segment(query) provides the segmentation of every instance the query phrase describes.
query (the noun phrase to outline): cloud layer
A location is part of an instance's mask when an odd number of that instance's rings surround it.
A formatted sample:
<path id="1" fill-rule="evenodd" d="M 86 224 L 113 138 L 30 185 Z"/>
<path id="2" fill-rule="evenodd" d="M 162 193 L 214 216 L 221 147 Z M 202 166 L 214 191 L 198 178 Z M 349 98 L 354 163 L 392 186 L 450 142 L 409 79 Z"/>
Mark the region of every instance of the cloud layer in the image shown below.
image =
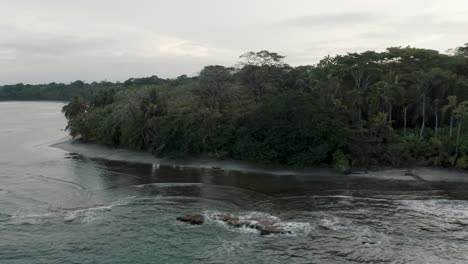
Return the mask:
<path id="1" fill-rule="evenodd" d="M 182 74 L 196 74 L 203 66 L 211 64 L 234 65 L 241 53 L 251 50 L 267 49 L 287 55 L 287 62 L 294 65 L 315 63 L 325 55 L 373 49 L 381 50 L 389 46 L 403 46 L 410 45 L 444 51 L 468 42 L 467 32 L 468 24 L 468 2 L 461 0 L 452 0 L 448 6 L 446 1 L 426 0 L 405 1 L 401 0 L 381 1 L 362 0 L 348 1 L 337 0 L 319 1 L 297 0 L 286 1 L 272 0 L 202 0 L 198 1 L 182 0 L 167 1 L 157 0 L 135 0 L 68 1 L 50 0 L 36 1 L 30 0 L 0 1 L 0 84 L 22 82 L 26 83 L 69 82 L 78 79 L 87 81 L 102 80 L 124 80 L 130 77 L 157 75 L 164 77 L 175 77 Z"/>

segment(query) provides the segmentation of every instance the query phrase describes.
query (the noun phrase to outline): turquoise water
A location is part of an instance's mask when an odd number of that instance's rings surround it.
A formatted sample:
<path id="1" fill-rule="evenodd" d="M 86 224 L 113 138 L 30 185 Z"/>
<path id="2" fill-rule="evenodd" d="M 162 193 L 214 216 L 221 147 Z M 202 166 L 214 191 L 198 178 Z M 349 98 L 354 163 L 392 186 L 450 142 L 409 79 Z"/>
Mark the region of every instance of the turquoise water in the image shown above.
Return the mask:
<path id="1" fill-rule="evenodd" d="M 426 183 L 411 181 L 382 180 L 353 177 L 283 176 L 204 169 L 195 169 L 159 166 L 90 159 L 78 154 L 48 147 L 66 136 L 64 131 L 65 121 L 60 112 L 61 103 L 29 102 L 3 102 L 0 106 L 0 263 L 192 263 L 468 263 L 468 216 L 467 185 L 460 183 Z M 212 216 L 219 213 L 231 213 L 242 217 L 273 219 L 292 234 L 260 236 L 257 231 L 246 228 L 232 228 L 218 221 Z M 176 216 L 195 213 L 205 214 L 206 223 L 200 226 L 191 226 L 175 221 Z"/>

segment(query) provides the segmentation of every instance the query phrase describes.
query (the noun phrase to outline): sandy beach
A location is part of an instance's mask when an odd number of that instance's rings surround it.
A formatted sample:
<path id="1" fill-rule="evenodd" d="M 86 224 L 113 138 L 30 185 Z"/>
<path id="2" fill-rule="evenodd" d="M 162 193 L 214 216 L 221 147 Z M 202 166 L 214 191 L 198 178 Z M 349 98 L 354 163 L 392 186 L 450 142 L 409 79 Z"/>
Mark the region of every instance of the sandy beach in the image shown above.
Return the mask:
<path id="1" fill-rule="evenodd" d="M 263 166 L 247 162 L 227 160 L 219 160 L 204 158 L 195 158 L 175 160 L 171 159 L 158 158 L 146 152 L 136 151 L 126 149 L 109 147 L 95 143 L 82 143 L 81 141 L 70 138 L 66 138 L 50 146 L 52 147 L 64 150 L 71 153 L 76 153 L 92 159 L 101 159 L 134 163 L 138 163 L 179 167 L 225 170 L 267 174 L 279 176 L 332 176 L 355 177 L 379 179 L 391 180 L 441 182 L 468 182 L 468 172 L 452 169 L 432 167 L 399 168 L 391 169 L 372 170 L 360 173 L 344 175 L 341 171 L 329 168 L 318 168 L 294 169 L 282 166 Z"/>

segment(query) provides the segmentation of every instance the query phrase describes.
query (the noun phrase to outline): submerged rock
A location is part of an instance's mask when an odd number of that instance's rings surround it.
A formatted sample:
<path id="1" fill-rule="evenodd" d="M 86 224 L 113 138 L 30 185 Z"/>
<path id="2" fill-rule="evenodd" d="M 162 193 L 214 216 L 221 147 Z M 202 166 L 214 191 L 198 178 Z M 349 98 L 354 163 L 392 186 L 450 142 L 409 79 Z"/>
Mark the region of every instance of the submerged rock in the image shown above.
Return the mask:
<path id="1" fill-rule="evenodd" d="M 195 214 L 197 215 L 188 215 L 177 217 L 176 220 L 183 222 L 189 223 L 193 225 L 200 225 L 204 223 L 204 216 L 199 214 Z"/>

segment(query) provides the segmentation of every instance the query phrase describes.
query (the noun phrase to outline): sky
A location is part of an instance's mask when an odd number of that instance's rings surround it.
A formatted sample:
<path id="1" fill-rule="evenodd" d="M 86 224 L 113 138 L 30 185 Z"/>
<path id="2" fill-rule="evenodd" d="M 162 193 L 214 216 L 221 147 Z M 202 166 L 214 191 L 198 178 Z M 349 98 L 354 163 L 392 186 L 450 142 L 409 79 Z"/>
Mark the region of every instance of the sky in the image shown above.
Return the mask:
<path id="1" fill-rule="evenodd" d="M 248 51 L 270 50 L 286 56 L 285 61 L 293 66 L 317 63 L 324 56 L 371 50 L 381 51 L 390 46 L 411 46 L 445 51 L 468 43 L 468 1 L 464 0 L 231 0 L 43 0 L 0 0 L 0 84 L 27 83 L 71 82 L 75 80 L 92 81 L 123 81 L 129 78 L 155 75 L 166 78 L 173 78 L 184 74 L 195 75 L 206 65 L 218 65 L 231 66 L 237 63 L 240 55 Z"/>

